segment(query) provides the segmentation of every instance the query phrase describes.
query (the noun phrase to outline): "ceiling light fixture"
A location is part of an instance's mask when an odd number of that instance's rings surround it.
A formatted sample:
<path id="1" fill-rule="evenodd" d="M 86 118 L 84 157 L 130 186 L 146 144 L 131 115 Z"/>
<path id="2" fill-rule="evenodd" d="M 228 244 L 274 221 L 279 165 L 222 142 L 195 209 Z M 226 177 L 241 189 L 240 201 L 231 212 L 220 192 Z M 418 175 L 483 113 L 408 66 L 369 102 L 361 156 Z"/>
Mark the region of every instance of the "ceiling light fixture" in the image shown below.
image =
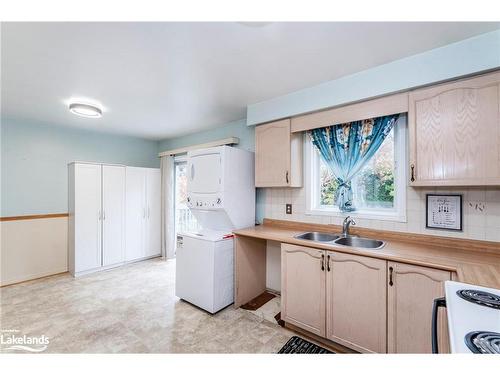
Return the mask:
<path id="1" fill-rule="evenodd" d="M 102 109 L 95 105 L 82 103 L 70 103 L 69 106 L 69 110 L 74 114 L 80 116 L 91 118 L 98 118 L 102 117 Z"/>

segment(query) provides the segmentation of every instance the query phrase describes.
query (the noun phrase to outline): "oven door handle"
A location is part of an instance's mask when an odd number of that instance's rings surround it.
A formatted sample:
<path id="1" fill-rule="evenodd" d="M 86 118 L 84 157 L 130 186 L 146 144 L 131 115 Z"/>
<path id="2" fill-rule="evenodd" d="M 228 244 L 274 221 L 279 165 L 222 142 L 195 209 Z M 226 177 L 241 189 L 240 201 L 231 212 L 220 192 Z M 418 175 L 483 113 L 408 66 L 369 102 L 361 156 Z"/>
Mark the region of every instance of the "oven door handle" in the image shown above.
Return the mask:
<path id="1" fill-rule="evenodd" d="M 446 299 L 443 297 L 439 298 L 434 299 L 433 303 L 432 316 L 432 352 L 433 354 L 437 354 L 439 353 L 438 348 L 438 311 L 439 307 L 446 307 Z"/>

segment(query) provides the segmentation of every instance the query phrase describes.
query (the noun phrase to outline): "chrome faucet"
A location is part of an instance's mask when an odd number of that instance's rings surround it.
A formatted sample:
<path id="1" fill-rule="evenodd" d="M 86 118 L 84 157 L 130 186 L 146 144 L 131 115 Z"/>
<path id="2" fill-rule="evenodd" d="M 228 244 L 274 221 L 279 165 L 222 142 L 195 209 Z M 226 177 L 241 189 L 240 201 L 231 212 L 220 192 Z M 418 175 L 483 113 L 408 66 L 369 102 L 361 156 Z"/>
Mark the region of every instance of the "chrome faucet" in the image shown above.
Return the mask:
<path id="1" fill-rule="evenodd" d="M 347 216 L 344 220 L 343 222 L 342 233 L 344 237 L 348 237 L 349 235 L 349 229 L 351 225 L 356 225 L 356 222 L 349 216 Z"/>

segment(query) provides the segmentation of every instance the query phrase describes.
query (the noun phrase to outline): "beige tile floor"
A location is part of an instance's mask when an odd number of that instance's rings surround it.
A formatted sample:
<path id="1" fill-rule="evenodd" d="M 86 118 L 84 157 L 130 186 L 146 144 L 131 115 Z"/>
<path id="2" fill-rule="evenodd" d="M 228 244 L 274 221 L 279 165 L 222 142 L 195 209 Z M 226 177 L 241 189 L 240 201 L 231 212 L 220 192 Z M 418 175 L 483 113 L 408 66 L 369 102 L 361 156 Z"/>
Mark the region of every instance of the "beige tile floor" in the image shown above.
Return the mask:
<path id="1" fill-rule="evenodd" d="M 229 307 L 213 316 L 175 297 L 175 261 L 165 261 L 154 259 L 74 279 L 68 273 L 1 288 L 1 306 L 0 329 L 17 329 L 20 335 L 45 335 L 49 337 L 48 353 L 276 353 L 294 333 L 266 319 L 268 314 L 253 314 L 247 311 Z"/>

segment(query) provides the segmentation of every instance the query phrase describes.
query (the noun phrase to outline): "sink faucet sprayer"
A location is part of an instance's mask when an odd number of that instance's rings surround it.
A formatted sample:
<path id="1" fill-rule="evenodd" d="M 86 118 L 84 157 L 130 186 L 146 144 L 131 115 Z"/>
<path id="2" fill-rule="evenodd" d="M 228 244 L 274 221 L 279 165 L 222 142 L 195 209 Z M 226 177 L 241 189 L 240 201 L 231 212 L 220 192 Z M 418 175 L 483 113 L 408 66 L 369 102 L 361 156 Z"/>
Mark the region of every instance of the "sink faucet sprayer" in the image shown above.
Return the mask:
<path id="1" fill-rule="evenodd" d="M 349 229 L 351 225 L 356 225 L 356 222 L 349 216 L 348 216 L 344 219 L 343 224 L 343 236 L 345 237 L 349 236 Z"/>

